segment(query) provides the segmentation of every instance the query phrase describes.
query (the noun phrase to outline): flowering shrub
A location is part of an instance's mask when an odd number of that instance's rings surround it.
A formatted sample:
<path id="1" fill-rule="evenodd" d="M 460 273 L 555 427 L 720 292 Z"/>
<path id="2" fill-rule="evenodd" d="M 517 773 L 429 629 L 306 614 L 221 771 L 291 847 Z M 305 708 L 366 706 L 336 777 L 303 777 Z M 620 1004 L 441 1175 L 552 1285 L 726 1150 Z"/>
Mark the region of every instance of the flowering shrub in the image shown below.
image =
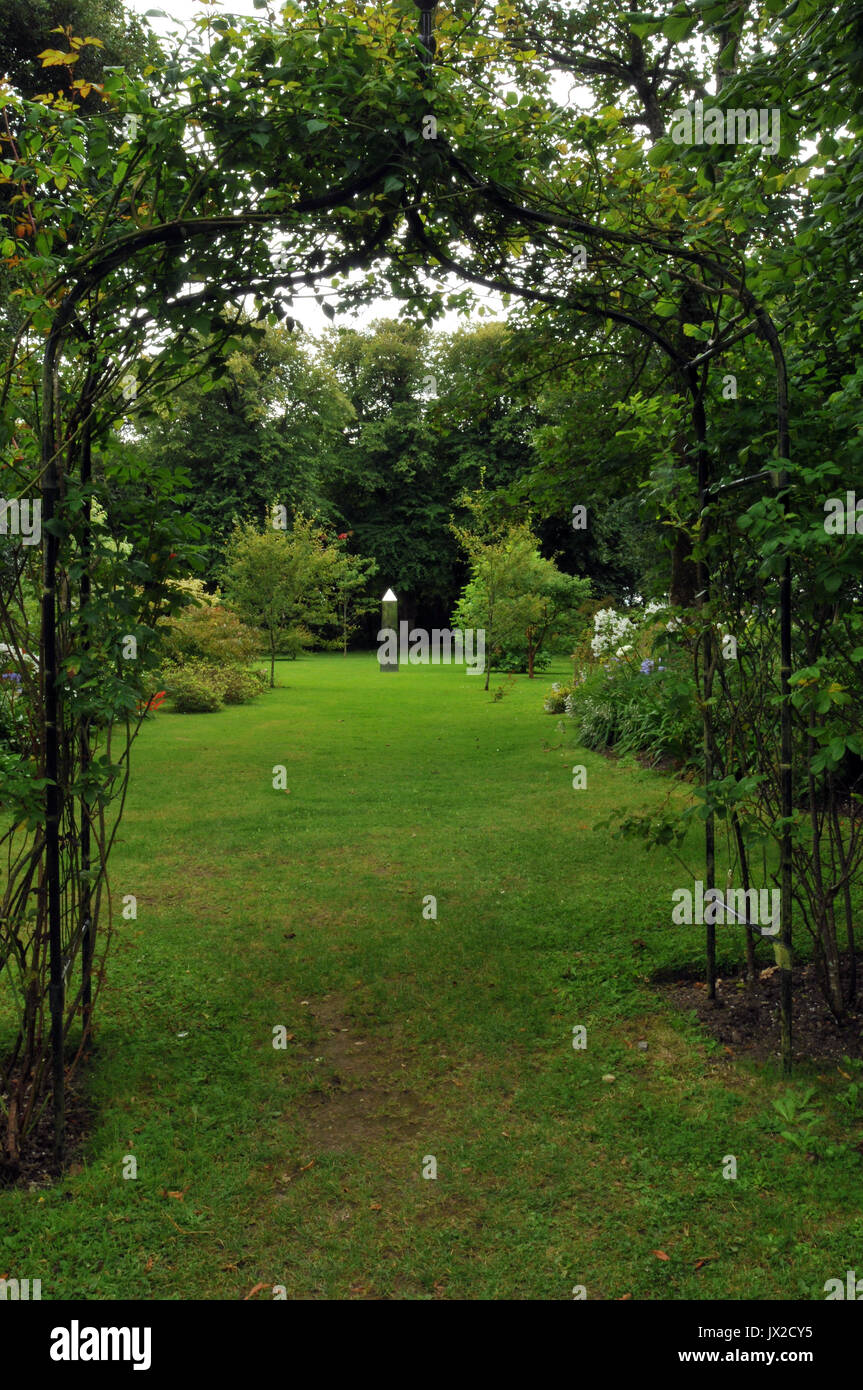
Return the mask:
<path id="1" fill-rule="evenodd" d="M 594 661 L 570 686 L 553 688 L 544 705 L 548 712 L 567 714 L 577 721 L 580 741 L 588 748 L 643 752 L 657 760 L 667 755 L 684 765 L 696 764 L 700 756 L 700 729 L 693 682 L 686 660 L 657 659 L 649 654 L 658 628 L 655 615 L 663 610 L 660 604 L 653 603 L 621 613 L 608 605 L 595 612 L 590 650 Z"/>
<path id="2" fill-rule="evenodd" d="M 598 658 L 609 655 L 621 646 L 623 640 L 635 634 L 635 625 L 629 617 L 617 613 L 614 609 L 606 608 L 598 611 L 594 616 L 594 635 L 590 644 L 594 657 Z"/>
<path id="3" fill-rule="evenodd" d="M 571 693 L 571 686 L 556 682 L 552 685 L 551 690 L 544 700 L 544 710 L 549 713 L 564 713 L 566 708 L 566 702 Z"/>
<path id="4" fill-rule="evenodd" d="M 590 644 L 593 657 L 599 660 L 613 655 L 620 661 L 636 651 L 639 641 L 643 641 L 650 626 L 649 620 L 663 608 L 661 604 L 650 602 L 642 609 L 635 609 L 627 613 L 619 613 L 612 608 L 602 608 L 594 614 L 594 635 Z"/>
<path id="5" fill-rule="evenodd" d="M 22 687 L 22 675 L 15 671 L 5 671 L 0 674 L 0 743 L 12 748 L 23 747 L 23 741 L 26 730 L 26 722 L 23 699 L 21 695 Z"/>
<path id="6" fill-rule="evenodd" d="M 577 721 L 580 741 L 587 747 L 594 749 L 614 748 L 619 752 L 642 752 L 656 760 L 669 756 L 683 766 L 697 765 L 700 758 L 701 726 L 695 699 L 694 681 L 685 668 L 657 666 L 647 658 L 639 667 L 622 662 L 592 671 L 565 699 L 565 712 Z"/>

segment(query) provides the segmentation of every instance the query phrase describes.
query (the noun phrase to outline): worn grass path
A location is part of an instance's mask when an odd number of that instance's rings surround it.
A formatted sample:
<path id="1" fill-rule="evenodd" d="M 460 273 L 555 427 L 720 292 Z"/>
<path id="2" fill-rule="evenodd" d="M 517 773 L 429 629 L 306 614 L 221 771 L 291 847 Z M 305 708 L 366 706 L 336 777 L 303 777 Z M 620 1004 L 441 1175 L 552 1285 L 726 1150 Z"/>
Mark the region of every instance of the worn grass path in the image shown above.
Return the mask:
<path id="1" fill-rule="evenodd" d="M 661 776 L 576 751 L 540 703 L 552 675 L 520 680 L 496 703 L 460 668 L 407 668 L 386 677 L 371 657 L 329 655 L 279 665 L 280 688 L 248 706 L 199 717 L 160 714 L 143 730 L 112 874 L 113 902 L 136 895 L 137 921 L 120 921 L 89 1084 L 98 1118 L 81 1165 L 52 1190 L 0 1192 L 0 1273 L 42 1279 L 43 1297 L 241 1299 L 257 1286 L 284 1285 L 289 1298 L 570 1298 L 577 1284 L 593 1299 L 824 1298 L 823 1282 L 863 1263 L 860 1156 L 855 1152 L 813 1163 L 780 1136 L 771 1100 L 789 1089 L 780 1079 L 730 1058 L 648 987 L 652 969 L 700 959 L 699 928 L 670 928 L 671 889 L 688 881 L 672 856 L 613 840 L 593 827 L 613 810 L 660 804 L 670 785 Z M 848 1138 L 859 1118 L 839 1105 L 849 1081 L 813 1073 L 794 1082 L 813 1084 L 825 1132 Z M 587 764 L 588 790 L 572 790 L 572 762 Z M 287 791 L 272 789 L 273 765 L 287 767 Z M 587 1049 L 572 1049 L 573 1025 L 587 1027 Z M 738 1180 L 723 1179 L 724 1156 L 737 1156 Z M 136 1156 L 137 1179 L 123 1179 L 124 1155 Z M 422 916 L 426 894 L 437 898 L 437 920 Z M 285 1027 L 286 1047 L 273 1048 L 273 1028 Z"/>

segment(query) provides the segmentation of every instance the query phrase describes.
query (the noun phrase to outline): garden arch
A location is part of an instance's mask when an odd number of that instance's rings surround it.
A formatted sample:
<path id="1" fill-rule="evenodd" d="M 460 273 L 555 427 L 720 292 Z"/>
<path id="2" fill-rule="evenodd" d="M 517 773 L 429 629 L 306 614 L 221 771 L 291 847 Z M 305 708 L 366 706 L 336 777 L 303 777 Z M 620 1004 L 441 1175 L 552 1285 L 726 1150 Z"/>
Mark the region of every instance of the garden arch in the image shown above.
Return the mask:
<path id="1" fill-rule="evenodd" d="M 113 838 L 102 816 L 107 795 L 128 776 L 128 744 L 120 757 L 93 747 L 100 709 L 91 693 L 104 657 L 105 626 L 118 617 L 90 579 L 99 544 L 93 519 L 92 446 L 117 413 L 117 389 L 131 356 L 145 343 L 150 322 L 136 311 L 138 291 L 158 322 L 177 333 L 177 348 L 162 350 L 152 374 L 155 387 L 191 364 L 187 324 L 207 321 L 218 351 L 243 327 L 225 308 L 237 293 L 252 291 L 268 306 L 279 291 L 319 284 L 388 255 L 404 275 L 420 257 L 470 282 L 625 325 L 647 336 L 674 364 L 690 395 L 702 528 L 712 487 L 705 447 L 704 388 L 709 363 L 745 334 L 760 333 L 773 353 L 777 383 L 777 492 L 787 493 L 788 419 L 786 369 L 776 328 L 735 270 L 714 253 L 637 233 L 619 231 L 514 197 L 498 180 L 476 171 L 446 139 L 445 122 L 438 119 L 434 152 L 417 143 L 350 136 L 348 158 L 299 99 L 279 110 L 261 83 L 252 114 L 231 111 L 225 88 L 177 112 L 128 108 L 144 96 L 117 78 L 114 94 L 143 129 L 134 139 L 108 212 L 146 196 L 175 214 L 116 237 L 107 213 L 93 245 L 60 270 L 47 288 L 47 328 L 41 380 L 42 426 L 38 457 L 44 529 L 40 687 L 42 807 L 33 842 L 21 858 L 11 908 L 20 908 L 36 880 L 39 904 L 33 948 L 47 965 L 50 1035 L 42 1039 L 43 976 L 27 992 L 19 1046 L 19 1103 L 5 1139 L 5 1162 L 14 1166 L 19 1139 L 50 1064 L 55 1156 L 62 1163 L 65 1128 L 65 1046 L 73 1018 L 82 1012 L 84 1046 L 91 1028 L 93 962 L 108 852 Z M 685 357 L 656 320 L 614 306 L 604 282 L 593 288 L 571 282 L 553 293 L 517 279 L 504 265 L 503 239 L 521 233 L 552 259 L 586 242 L 611 275 L 642 253 L 660 257 L 736 299 L 748 322 L 728 328 L 706 349 Z M 435 0 L 415 0 L 420 12 L 420 53 L 401 48 L 398 61 L 405 109 L 416 137 L 435 95 L 430 84 Z M 790 561 L 781 575 L 783 815 L 791 813 Z M 790 1066 L 791 841 L 786 829 L 782 843 L 783 1055 Z M 216 189 L 212 168 L 191 169 L 172 128 L 191 115 L 204 131 L 227 183 Z M 290 197 L 300 172 L 295 161 L 281 159 L 287 136 L 322 135 L 321 161 L 304 196 Z M 135 578 L 146 598 L 134 616 L 142 629 L 164 581 L 167 534 Z M 289 236 L 294 270 L 278 274 L 268 262 L 267 232 Z M 298 55 L 262 39 L 255 58 L 263 72 L 287 69 Z M 435 228 L 437 192 L 443 192 L 460 248 L 452 253 Z M 111 716 L 130 718 L 135 699 L 119 680 L 111 690 Z M 60 362 L 73 350 L 79 387 L 74 398 L 61 378 Z M 351 103 L 350 79 L 333 84 L 331 116 Z M 70 1006 L 67 980 L 80 953 L 82 981 Z M 700 606 L 709 605 L 709 575 L 702 561 Z M 707 821 L 708 884 L 712 877 L 712 815 Z M 706 779 L 710 777 L 710 722 L 705 725 Z M 262 158 L 269 175 L 262 190 L 254 182 Z M 223 213 L 214 206 L 218 197 L 245 210 Z M 75 638 L 76 670 L 66 668 Z M 224 61 L 230 57 L 231 36 L 224 34 Z M 41 323 L 35 305 L 26 326 Z M 351 57 L 364 62 L 357 42 Z"/>

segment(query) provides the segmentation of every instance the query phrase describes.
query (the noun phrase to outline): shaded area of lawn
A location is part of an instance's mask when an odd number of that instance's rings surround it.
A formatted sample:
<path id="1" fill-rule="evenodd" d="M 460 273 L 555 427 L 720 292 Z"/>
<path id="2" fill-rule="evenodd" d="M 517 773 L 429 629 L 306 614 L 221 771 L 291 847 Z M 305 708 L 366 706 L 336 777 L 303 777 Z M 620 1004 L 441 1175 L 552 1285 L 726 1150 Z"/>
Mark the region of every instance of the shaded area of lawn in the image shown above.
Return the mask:
<path id="1" fill-rule="evenodd" d="M 0 1193 L 0 1272 L 42 1279 L 44 1297 L 241 1298 L 257 1285 L 284 1285 L 288 1297 L 569 1298 L 577 1284 L 592 1298 L 824 1298 L 823 1283 L 861 1260 L 859 1122 L 849 1073 L 803 1069 L 792 1089 L 811 1084 L 825 1144 L 815 1158 L 777 1134 L 785 1125 L 770 1104 L 788 1084 L 728 1054 L 650 989 L 651 972 L 700 959 L 700 928 L 670 927 L 671 890 L 686 878 L 672 855 L 613 840 L 592 827 L 615 810 L 660 805 L 670 786 L 661 776 L 573 749 L 572 729 L 542 712 L 542 694 L 556 674 L 518 682 L 496 703 L 463 670 L 430 666 L 381 675 L 373 657 L 329 655 L 279 665 L 280 688 L 251 705 L 200 717 L 161 714 L 143 731 L 111 878 L 114 903 L 137 896 L 138 920 L 120 923 L 88 1086 L 98 1117 L 82 1163 L 58 1188 Z M 572 763 L 587 765 L 587 790 L 572 790 Z M 272 789 L 274 765 L 287 768 L 287 791 Z M 137 1158 L 137 1179 L 123 1179 L 124 1155 Z M 587 1028 L 587 1048 L 573 1050 L 574 1026 Z M 722 1177 L 728 1155 L 737 1158 L 737 1180 Z M 436 898 L 437 920 L 422 915 L 430 894 Z M 684 856 L 698 867 L 697 843 Z"/>

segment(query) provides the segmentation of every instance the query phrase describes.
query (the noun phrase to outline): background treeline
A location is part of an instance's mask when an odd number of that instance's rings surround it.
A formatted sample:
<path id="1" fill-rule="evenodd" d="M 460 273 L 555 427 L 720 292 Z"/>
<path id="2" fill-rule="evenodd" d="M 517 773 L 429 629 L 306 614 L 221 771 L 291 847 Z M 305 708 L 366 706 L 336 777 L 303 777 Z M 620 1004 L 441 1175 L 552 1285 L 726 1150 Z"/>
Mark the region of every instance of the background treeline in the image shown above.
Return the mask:
<path id="1" fill-rule="evenodd" d="M 188 513 L 206 529 L 204 578 L 217 585 L 229 537 L 238 521 L 269 525 L 274 504 L 317 519 L 334 535 L 347 534 L 349 551 L 375 560 L 379 569 L 370 589 L 395 588 L 403 617 L 426 627 L 447 626 L 469 572 L 466 554 L 450 526 L 466 520 L 465 495 L 482 489 L 501 520 L 531 520 L 545 556 L 556 557 L 560 570 L 594 580 L 595 592 L 625 602 L 647 585 L 666 587 L 662 530 L 632 483 L 633 446 L 619 438 L 620 421 L 612 403 L 624 372 L 567 354 L 536 325 L 510 327 L 496 320 L 443 333 L 408 321 L 378 320 L 365 329 L 333 328 L 320 337 L 281 325 L 266 325 L 229 358 L 217 376 L 205 373 L 182 386 L 160 410 L 135 415 L 135 429 L 119 427 L 117 445 L 145 465 L 183 469 L 189 474 Z M 378 618 L 373 612 L 356 640 L 371 641 Z M 573 529 L 573 506 L 587 507 L 587 525 Z"/>

